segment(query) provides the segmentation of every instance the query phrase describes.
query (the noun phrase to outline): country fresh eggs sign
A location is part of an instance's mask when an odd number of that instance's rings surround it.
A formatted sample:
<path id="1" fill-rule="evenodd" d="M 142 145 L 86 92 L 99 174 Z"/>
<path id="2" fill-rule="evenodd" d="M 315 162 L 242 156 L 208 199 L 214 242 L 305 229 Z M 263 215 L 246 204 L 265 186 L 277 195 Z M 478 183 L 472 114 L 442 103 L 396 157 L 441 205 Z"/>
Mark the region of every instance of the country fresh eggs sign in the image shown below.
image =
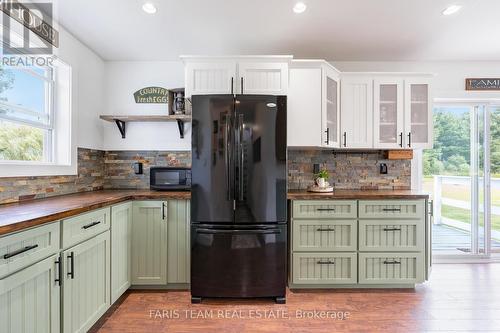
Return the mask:
<path id="1" fill-rule="evenodd" d="M 168 90 L 164 88 L 160 87 L 146 87 L 139 90 L 134 93 L 134 98 L 136 103 L 143 103 L 164 104 L 168 104 Z"/>

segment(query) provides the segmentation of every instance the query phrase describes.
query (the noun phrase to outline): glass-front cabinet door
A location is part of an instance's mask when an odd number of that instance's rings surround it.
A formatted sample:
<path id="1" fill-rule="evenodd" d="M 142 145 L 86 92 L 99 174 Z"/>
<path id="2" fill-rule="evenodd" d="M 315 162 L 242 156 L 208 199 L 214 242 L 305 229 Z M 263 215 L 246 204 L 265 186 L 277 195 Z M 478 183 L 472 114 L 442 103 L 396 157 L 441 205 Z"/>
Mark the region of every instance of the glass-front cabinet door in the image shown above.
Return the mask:
<path id="1" fill-rule="evenodd" d="M 432 115 L 430 89 L 430 85 L 429 80 L 421 79 L 407 79 L 405 82 L 405 144 L 407 149 L 432 148 Z"/>
<path id="2" fill-rule="evenodd" d="M 340 88 L 339 74 L 335 69 L 325 65 L 323 68 L 323 78 L 322 82 L 323 90 L 322 94 L 323 98 L 322 114 L 323 142 L 322 146 L 327 147 L 339 147 L 339 114 L 340 106 L 339 102 Z"/>
<path id="3" fill-rule="evenodd" d="M 385 79 L 378 79 L 374 81 L 374 148 L 395 148 L 400 149 L 404 148 L 404 125 L 403 80 L 397 79 L 383 78 Z"/>

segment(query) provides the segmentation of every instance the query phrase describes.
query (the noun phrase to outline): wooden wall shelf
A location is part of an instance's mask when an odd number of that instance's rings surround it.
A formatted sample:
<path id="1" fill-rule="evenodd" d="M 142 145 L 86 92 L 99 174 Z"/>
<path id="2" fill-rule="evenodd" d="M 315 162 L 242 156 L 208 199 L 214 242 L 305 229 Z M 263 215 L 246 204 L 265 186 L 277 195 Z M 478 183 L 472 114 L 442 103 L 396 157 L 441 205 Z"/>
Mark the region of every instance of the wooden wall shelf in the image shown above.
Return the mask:
<path id="1" fill-rule="evenodd" d="M 184 123 L 191 121 L 191 115 L 101 115 L 100 119 L 110 122 L 115 122 L 123 138 L 127 137 L 126 136 L 126 123 L 129 122 L 177 122 L 179 130 L 180 138 L 184 138 Z"/>

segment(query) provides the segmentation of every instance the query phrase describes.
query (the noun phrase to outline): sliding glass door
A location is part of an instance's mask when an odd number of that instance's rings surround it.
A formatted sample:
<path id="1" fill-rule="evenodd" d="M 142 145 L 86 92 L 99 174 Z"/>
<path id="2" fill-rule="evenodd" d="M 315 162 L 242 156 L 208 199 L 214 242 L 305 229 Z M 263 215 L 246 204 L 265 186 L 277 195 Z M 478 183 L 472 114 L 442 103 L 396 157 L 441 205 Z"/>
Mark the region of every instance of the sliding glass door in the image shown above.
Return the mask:
<path id="1" fill-rule="evenodd" d="M 500 222 L 500 197 L 500 178 L 494 178 L 500 175 L 500 109 L 483 104 L 454 104 L 438 105 L 434 110 L 434 149 L 423 151 L 423 188 L 431 193 L 433 205 L 433 250 L 435 255 L 488 257 L 492 251 L 500 250 L 500 229 Z M 490 168 L 493 172 L 493 178 L 490 177 Z"/>

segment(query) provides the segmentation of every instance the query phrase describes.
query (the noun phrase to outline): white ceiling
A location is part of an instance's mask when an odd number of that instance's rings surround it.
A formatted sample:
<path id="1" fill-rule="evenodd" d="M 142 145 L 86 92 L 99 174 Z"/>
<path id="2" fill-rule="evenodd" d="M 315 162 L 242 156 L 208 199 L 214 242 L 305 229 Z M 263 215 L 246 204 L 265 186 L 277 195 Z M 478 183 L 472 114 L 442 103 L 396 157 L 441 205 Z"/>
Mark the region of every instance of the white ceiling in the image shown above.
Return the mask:
<path id="1" fill-rule="evenodd" d="M 148 15 L 141 10 L 143 0 L 55 0 L 57 18 L 62 25 L 106 60 L 177 60 L 180 54 L 224 55 L 245 54 L 291 54 L 298 58 L 321 58 L 338 61 L 445 60 L 500 60 L 500 0 L 304 0 L 308 7 L 305 13 L 298 15 L 292 12 L 293 0 L 149 0 L 157 5 L 159 11 L 154 15 Z M 442 16 L 441 11 L 449 5 L 458 3 L 463 5 L 462 11 L 452 16 Z"/>

